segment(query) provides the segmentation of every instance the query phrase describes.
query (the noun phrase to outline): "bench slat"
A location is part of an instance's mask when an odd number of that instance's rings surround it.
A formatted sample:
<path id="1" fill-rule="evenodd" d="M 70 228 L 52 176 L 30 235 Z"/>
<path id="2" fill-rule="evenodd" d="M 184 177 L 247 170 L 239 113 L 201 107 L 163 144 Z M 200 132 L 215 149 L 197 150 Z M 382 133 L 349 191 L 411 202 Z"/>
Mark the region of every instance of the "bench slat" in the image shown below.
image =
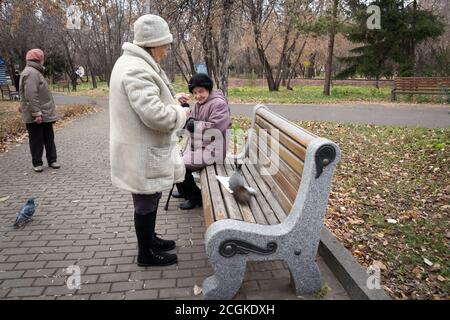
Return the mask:
<path id="1" fill-rule="evenodd" d="M 267 109 L 262 108 L 257 110 L 257 116 L 261 117 L 268 122 L 273 126 L 282 131 L 291 138 L 295 141 L 306 147 L 316 136 L 308 131 L 303 129 L 280 117 L 275 115 Z"/>
<path id="2" fill-rule="evenodd" d="M 267 183 L 260 174 L 257 169 L 254 165 L 248 164 L 247 168 L 258 185 L 260 189 L 270 206 L 272 208 L 276 218 L 280 222 L 286 218 L 287 214 L 284 209 L 280 202 L 275 196 L 272 189 L 271 185 L 267 184 Z"/>
<path id="3" fill-rule="evenodd" d="M 218 185 L 218 182 L 216 178 L 216 174 L 214 166 L 211 165 L 206 167 L 207 175 L 209 183 L 211 198 L 214 210 L 214 214 L 215 220 L 219 220 L 228 218 L 227 212 L 225 208 L 224 204 L 221 199 L 222 199 L 222 194 Z"/>
<path id="4" fill-rule="evenodd" d="M 279 144 L 272 136 L 268 134 L 268 132 L 264 130 L 259 130 L 261 129 L 259 126 L 255 125 L 259 137 L 262 137 L 258 141 L 258 146 L 260 146 L 267 149 L 266 155 L 269 156 L 267 152 L 275 152 L 275 150 L 278 150 L 278 154 L 280 158 L 294 170 L 294 172 L 301 174 L 303 171 L 304 164 L 302 160 L 284 146 Z M 258 148 L 263 152 L 264 152 L 264 149 Z M 266 143 L 267 140 L 268 146 Z"/>
<path id="5" fill-rule="evenodd" d="M 280 158 L 279 162 L 278 171 L 273 175 L 274 179 L 283 191 L 284 190 L 287 195 L 292 202 L 294 201 L 298 190 L 298 186 L 297 188 L 292 185 L 286 177 L 281 170 L 281 165 L 283 162 Z M 272 167 L 274 165 L 272 161 L 268 158 L 266 154 L 259 149 L 258 148 L 259 154 L 258 152 L 260 159 L 264 164 L 268 163 L 272 163 Z M 255 144 L 253 147 L 256 148 Z"/>
<path id="6" fill-rule="evenodd" d="M 290 200 L 280 187 L 274 180 L 271 175 L 268 174 L 267 169 L 259 167 L 259 165 L 256 169 L 254 166 L 249 166 L 250 170 L 252 174 L 256 174 L 251 170 L 255 170 L 260 177 L 264 180 L 269 187 L 271 193 L 273 193 L 275 197 L 278 201 L 283 209 L 284 213 L 287 214 L 289 213 L 293 203 Z M 252 155 L 250 156 L 254 156 L 256 155 Z M 249 151 L 252 152 L 254 151 Z"/>
<path id="7" fill-rule="evenodd" d="M 434 92 L 428 91 L 430 92 L 418 91 L 410 91 L 410 89 L 408 90 L 396 90 L 395 93 L 402 94 L 425 94 L 436 95 L 434 94 L 442 95 L 445 93 L 441 92 Z"/>
<path id="8" fill-rule="evenodd" d="M 283 175 L 295 189 L 298 189 L 300 184 L 302 174 L 299 172 L 297 172 L 290 166 L 281 158 L 278 156 L 278 161 L 279 169 Z M 263 153 L 264 157 L 263 162 L 266 163 L 270 162 L 273 163 L 272 158 L 268 157 L 266 153 Z M 256 148 L 256 137 L 254 136 L 251 146 L 252 148 Z M 261 144 L 263 144 L 267 149 L 267 147 L 262 141 Z M 303 170 L 303 161 L 302 163 L 302 172 Z M 272 152 L 271 155 L 272 157 Z"/>
<path id="9" fill-rule="evenodd" d="M 403 90 L 411 89 L 424 91 L 441 92 L 446 88 L 439 87 L 435 87 L 421 86 L 408 86 L 404 85 L 406 86 L 397 86 L 396 89 L 398 90 L 402 89 Z"/>
<path id="10" fill-rule="evenodd" d="M 279 132 L 279 140 L 287 149 L 292 150 L 293 153 L 297 155 L 300 159 L 304 160 L 305 158 L 306 151 L 305 147 L 300 144 L 292 139 L 282 131 L 280 129 Z M 260 117 L 256 117 L 256 122 L 259 127 L 266 130 L 271 130 L 275 128 L 269 123 Z"/>
<path id="11" fill-rule="evenodd" d="M 227 209 L 230 218 L 238 220 L 244 220 L 242 216 L 241 211 L 237 203 L 232 194 L 231 194 L 223 187 L 221 183 L 218 183 L 224 197 L 225 207 L 226 205 Z M 220 165 L 216 165 L 215 164 L 218 175 L 225 176 L 229 176 L 224 166 Z M 216 181 L 211 181 L 211 183 L 217 183 L 217 178 Z"/>
<path id="12" fill-rule="evenodd" d="M 247 167 L 248 163 L 242 166 L 242 170 L 247 180 L 248 185 L 257 191 L 256 198 L 258 204 L 261 209 L 261 212 L 264 218 L 267 222 L 267 224 L 275 224 L 279 223 L 279 221 L 265 196 L 267 195 L 267 192 L 263 192 L 265 185 L 261 186 L 257 184 L 255 177 L 252 175 Z M 279 210 L 282 211 L 282 209 L 279 205 Z M 273 202 L 277 205 L 277 200 Z"/>
<path id="13" fill-rule="evenodd" d="M 200 173 L 201 189 L 203 205 L 203 208 L 205 220 L 206 229 L 207 228 L 214 222 L 214 213 L 211 200 L 211 194 L 210 192 L 208 179 L 206 170 L 202 170 Z"/>
<path id="14" fill-rule="evenodd" d="M 253 165 L 249 164 L 247 159 L 246 164 L 243 168 L 243 170 L 247 176 L 251 176 L 255 184 L 254 187 L 258 192 L 257 198 L 262 197 L 264 201 L 259 201 L 260 206 L 265 214 L 269 224 L 275 224 L 279 223 L 285 219 L 286 215 L 283 209 L 277 200 L 272 193 L 269 187 L 261 177 Z"/>

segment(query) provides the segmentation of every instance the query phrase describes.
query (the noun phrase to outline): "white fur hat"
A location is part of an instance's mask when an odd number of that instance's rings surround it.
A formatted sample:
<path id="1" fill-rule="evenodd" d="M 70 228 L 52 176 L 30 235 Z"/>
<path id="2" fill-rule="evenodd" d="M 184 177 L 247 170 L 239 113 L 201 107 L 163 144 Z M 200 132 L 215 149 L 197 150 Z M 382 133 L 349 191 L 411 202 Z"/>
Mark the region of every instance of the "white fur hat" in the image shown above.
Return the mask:
<path id="1" fill-rule="evenodd" d="M 134 25 L 134 37 L 133 44 L 137 45 L 141 47 L 156 47 L 171 43 L 173 42 L 173 37 L 170 32 L 169 27 L 166 21 L 162 18 L 156 15 L 146 14 L 137 19 Z"/>

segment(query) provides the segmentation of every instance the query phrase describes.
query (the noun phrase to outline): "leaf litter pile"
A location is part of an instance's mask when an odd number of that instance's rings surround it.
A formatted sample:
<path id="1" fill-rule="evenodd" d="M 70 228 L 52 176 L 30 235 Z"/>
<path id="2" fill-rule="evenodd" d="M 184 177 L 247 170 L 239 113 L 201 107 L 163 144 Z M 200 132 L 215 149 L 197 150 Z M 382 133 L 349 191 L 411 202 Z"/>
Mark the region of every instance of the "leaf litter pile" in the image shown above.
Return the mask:
<path id="1" fill-rule="evenodd" d="M 338 144 L 342 151 L 342 158 L 334 177 L 325 224 L 358 261 L 364 267 L 374 266 L 381 269 L 381 286 L 395 299 L 450 299 L 449 279 L 450 275 L 449 254 L 450 235 L 449 224 L 450 202 L 450 129 L 433 129 L 343 124 L 305 121 L 298 124 L 316 134 L 330 139 Z M 233 126 L 247 130 L 251 124 L 249 118 L 233 117 Z"/>

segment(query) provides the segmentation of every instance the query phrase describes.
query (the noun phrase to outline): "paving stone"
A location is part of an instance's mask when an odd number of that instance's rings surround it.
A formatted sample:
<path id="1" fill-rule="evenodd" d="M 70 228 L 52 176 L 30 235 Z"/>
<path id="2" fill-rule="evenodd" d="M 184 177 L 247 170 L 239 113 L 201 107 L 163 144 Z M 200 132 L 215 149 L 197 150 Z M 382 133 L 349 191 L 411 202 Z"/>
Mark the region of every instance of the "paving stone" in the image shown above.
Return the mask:
<path id="1" fill-rule="evenodd" d="M 22 279 L 18 278 L 20 279 L 14 279 L 4 280 L 0 285 L 0 287 L 5 288 L 10 288 L 27 287 L 31 286 L 35 280 L 36 279 L 30 278 L 26 279 Z"/>
<path id="2" fill-rule="evenodd" d="M 99 282 L 111 282 L 128 281 L 130 278 L 130 273 L 115 273 L 111 274 L 104 274 L 100 275 Z"/>
<path id="3" fill-rule="evenodd" d="M 159 297 L 162 298 L 171 298 L 171 299 L 175 298 L 186 297 L 186 298 L 191 296 L 193 295 L 192 290 L 194 289 L 190 288 L 172 288 L 170 289 L 161 289 L 159 293 Z"/>
<path id="4" fill-rule="evenodd" d="M 144 281 L 140 280 L 135 281 L 117 282 L 116 282 L 112 284 L 111 292 L 119 291 L 123 291 L 138 290 L 142 289 L 144 285 Z"/>
<path id="5" fill-rule="evenodd" d="M 146 300 L 157 299 L 158 297 L 158 291 L 156 290 L 140 290 L 138 291 L 131 291 L 126 293 L 125 295 L 125 299 L 128 300 Z"/>
<path id="6" fill-rule="evenodd" d="M 8 297 L 19 297 L 38 296 L 42 294 L 42 293 L 45 289 L 45 287 L 24 287 L 20 288 L 13 288 L 8 295 Z"/>
<path id="7" fill-rule="evenodd" d="M 146 280 L 144 284 L 144 289 L 149 289 L 168 288 L 172 288 L 176 287 L 176 280 L 174 279 L 156 279 L 152 280 Z"/>

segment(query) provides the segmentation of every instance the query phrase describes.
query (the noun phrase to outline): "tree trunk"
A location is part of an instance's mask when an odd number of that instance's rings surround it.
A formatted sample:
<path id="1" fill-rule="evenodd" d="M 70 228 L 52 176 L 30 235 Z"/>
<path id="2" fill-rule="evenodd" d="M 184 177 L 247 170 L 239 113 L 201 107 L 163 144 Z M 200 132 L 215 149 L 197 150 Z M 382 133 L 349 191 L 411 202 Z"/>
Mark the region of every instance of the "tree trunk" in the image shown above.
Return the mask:
<path id="1" fill-rule="evenodd" d="M 288 90 L 292 90 L 294 89 L 290 86 L 291 80 L 295 75 L 296 73 L 296 69 L 299 64 L 301 56 L 302 56 L 308 37 L 306 37 L 299 52 L 295 61 L 292 66 L 290 64 L 289 66 L 285 81 L 287 80 L 287 83 L 284 84 Z"/>
<path id="2" fill-rule="evenodd" d="M 220 43 L 221 51 L 219 63 L 219 87 L 223 92 L 226 97 L 228 96 L 228 88 L 229 66 L 229 45 L 231 30 L 231 24 L 232 16 L 231 11 L 234 1 L 235 0 L 223 0 L 224 19 L 220 37 Z"/>
<path id="3" fill-rule="evenodd" d="M 95 89 L 98 87 L 97 84 L 96 75 L 93 67 L 92 66 L 91 62 L 90 64 L 90 59 L 88 59 L 88 68 L 91 75 L 92 81 L 92 88 Z"/>
<path id="4" fill-rule="evenodd" d="M 332 68 L 333 54 L 334 50 L 334 46 L 336 31 L 336 25 L 337 15 L 339 0 L 334 0 L 333 5 L 333 15 L 332 17 L 333 21 L 332 25 L 330 29 L 328 47 L 328 53 L 325 72 L 325 80 L 323 92 L 323 95 L 328 96 L 330 95 L 331 80 Z"/>
<path id="5" fill-rule="evenodd" d="M 182 40 L 182 42 L 184 49 L 185 49 L 189 64 L 189 68 L 190 68 L 191 75 L 194 75 L 196 73 L 195 70 L 195 66 L 193 61 L 192 52 L 187 46 L 184 40 Z"/>
<path id="6" fill-rule="evenodd" d="M 257 47 L 257 49 L 258 55 L 263 66 L 263 72 L 266 78 L 269 90 L 270 91 L 278 91 L 278 89 L 276 86 L 273 75 L 272 69 L 265 55 L 264 49 Z"/>
<path id="7" fill-rule="evenodd" d="M 252 0 L 248 0 L 248 6 L 250 10 L 250 15 L 254 33 L 255 37 L 255 43 L 258 55 L 260 61 L 265 75 L 267 80 L 269 91 L 278 91 L 279 88 L 276 86 L 274 78 L 272 69 L 265 54 L 265 50 L 262 41 L 260 22 L 262 18 L 262 3 L 255 4 Z"/>

